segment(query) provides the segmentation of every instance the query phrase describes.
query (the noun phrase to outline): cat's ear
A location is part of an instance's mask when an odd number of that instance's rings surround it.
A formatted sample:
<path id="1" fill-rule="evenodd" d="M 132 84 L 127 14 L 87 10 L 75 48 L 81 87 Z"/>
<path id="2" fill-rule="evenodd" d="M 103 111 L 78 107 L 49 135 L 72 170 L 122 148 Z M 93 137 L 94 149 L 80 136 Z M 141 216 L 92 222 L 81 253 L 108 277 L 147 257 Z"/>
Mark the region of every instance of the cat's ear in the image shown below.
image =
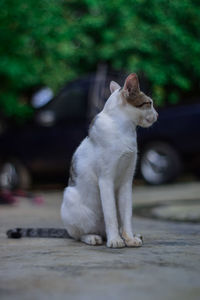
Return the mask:
<path id="1" fill-rule="evenodd" d="M 139 94 L 140 93 L 140 89 L 139 82 L 137 74 L 133 73 L 131 74 L 126 78 L 123 89 L 125 93 L 128 98 L 133 98 Z"/>
<path id="2" fill-rule="evenodd" d="M 111 81 L 110 84 L 110 88 L 111 94 L 116 90 L 120 88 L 120 85 L 114 81 Z"/>

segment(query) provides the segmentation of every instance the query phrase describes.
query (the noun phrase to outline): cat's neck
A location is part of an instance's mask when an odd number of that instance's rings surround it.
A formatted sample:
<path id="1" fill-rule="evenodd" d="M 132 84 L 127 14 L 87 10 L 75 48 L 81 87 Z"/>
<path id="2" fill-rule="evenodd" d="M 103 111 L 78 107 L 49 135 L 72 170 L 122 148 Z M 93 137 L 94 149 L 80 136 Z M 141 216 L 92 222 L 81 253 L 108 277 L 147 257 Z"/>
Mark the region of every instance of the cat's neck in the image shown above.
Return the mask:
<path id="1" fill-rule="evenodd" d="M 137 127 L 136 123 L 132 120 L 130 118 L 120 107 L 116 105 L 117 106 L 112 107 L 112 109 L 104 109 L 103 112 L 109 116 L 115 124 L 119 131 L 125 133 L 123 134 L 128 134 L 134 136 L 136 136 L 136 127 Z"/>
<path id="2" fill-rule="evenodd" d="M 115 122 L 120 131 L 122 131 L 126 134 L 128 134 L 135 135 L 136 131 L 136 124 L 129 118 L 128 118 L 126 114 L 120 111 L 119 110 L 119 114 L 118 114 L 115 112 L 112 116 L 113 121 Z"/>

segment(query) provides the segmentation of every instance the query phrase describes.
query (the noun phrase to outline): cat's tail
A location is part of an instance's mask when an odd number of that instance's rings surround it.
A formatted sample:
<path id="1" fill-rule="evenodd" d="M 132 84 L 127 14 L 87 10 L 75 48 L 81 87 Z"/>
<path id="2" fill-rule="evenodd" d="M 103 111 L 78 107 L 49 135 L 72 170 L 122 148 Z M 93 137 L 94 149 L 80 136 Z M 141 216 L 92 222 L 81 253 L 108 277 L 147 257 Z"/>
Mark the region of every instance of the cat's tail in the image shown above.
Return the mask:
<path id="1" fill-rule="evenodd" d="M 16 239 L 24 237 L 31 237 L 50 238 L 70 238 L 70 236 L 67 231 L 66 229 L 58 228 L 15 228 L 13 229 L 9 229 L 7 232 L 7 237 L 10 238 L 14 238 Z"/>

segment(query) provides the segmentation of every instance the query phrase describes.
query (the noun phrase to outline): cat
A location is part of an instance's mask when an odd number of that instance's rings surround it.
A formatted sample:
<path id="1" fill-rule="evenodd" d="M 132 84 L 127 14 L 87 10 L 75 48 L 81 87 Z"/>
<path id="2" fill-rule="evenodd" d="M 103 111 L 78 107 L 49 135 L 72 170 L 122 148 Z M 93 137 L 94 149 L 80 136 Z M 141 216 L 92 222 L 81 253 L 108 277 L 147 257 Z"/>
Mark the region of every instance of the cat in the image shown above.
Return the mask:
<path id="1" fill-rule="evenodd" d="M 64 189 L 63 202 L 61 208 L 61 216 L 65 227 L 70 236 L 75 239 L 90 245 L 99 245 L 103 244 L 103 240 L 107 239 L 107 247 L 115 248 L 128 247 L 138 247 L 142 246 L 142 239 L 132 233 L 132 182 L 136 166 L 137 154 L 136 126 L 149 127 L 157 120 L 158 114 L 154 108 L 152 99 L 140 91 L 139 81 L 136 74 L 132 73 L 126 79 L 122 88 L 114 80 L 110 84 L 111 95 L 106 102 L 103 109 L 95 118 L 91 124 L 88 135 L 79 146 L 75 152 L 72 159 L 70 175 L 68 186 Z"/>

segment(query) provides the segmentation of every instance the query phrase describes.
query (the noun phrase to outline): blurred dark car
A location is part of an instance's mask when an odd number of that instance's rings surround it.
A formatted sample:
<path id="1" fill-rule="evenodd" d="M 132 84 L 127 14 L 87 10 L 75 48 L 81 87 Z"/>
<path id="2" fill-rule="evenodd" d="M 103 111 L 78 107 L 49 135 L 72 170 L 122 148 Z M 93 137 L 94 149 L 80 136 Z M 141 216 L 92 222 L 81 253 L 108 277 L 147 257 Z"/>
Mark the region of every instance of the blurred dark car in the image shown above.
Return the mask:
<path id="1" fill-rule="evenodd" d="M 159 110 L 159 117 L 157 122 L 153 124 L 153 126 L 147 129 L 138 128 L 138 143 L 140 151 L 139 172 L 146 181 L 151 184 L 161 184 L 175 180 L 182 171 L 189 170 L 199 175 L 200 159 L 200 102 L 195 101 L 194 103 L 164 108 Z"/>
<path id="2" fill-rule="evenodd" d="M 109 95 L 109 82 L 114 79 L 122 85 L 125 76 L 115 74 L 105 75 L 104 69 L 99 72 L 79 79 L 67 84 L 54 98 L 35 111 L 34 118 L 22 126 L 12 126 L 2 133 L 0 137 L 0 155 L 1 159 L 0 164 L 0 186 L 4 188 L 28 188 L 31 181 L 40 181 L 45 179 L 46 182 L 67 182 L 67 173 L 73 152 L 80 142 L 87 134 L 90 121 L 102 108 Z M 174 180 L 179 174 L 183 166 L 183 162 L 187 162 L 187 166 L 199 163 L 200 143 L 200 104 L 193 104 L 185 106 L 175 107 L 163 109 L 159 111 L 159 120 L 150 129 L 139 129 L 138 132 L 139 155 L 138 172 L 149 184 L 160 184 Z M 145 86 L 141 88 L 145 91 Z"/>

